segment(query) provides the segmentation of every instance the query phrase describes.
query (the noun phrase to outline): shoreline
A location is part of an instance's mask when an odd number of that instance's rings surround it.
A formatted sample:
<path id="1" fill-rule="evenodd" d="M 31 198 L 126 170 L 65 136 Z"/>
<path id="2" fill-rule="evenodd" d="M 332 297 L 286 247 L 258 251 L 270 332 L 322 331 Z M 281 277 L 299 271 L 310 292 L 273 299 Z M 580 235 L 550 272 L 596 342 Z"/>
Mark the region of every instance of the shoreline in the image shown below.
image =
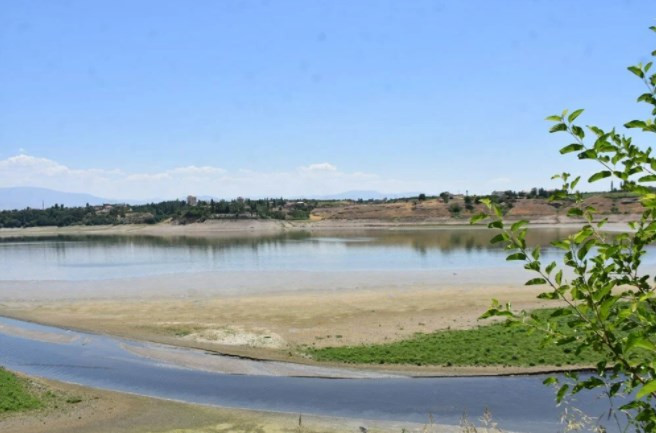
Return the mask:
<path id="1" fill-rule="evenodd" d="M 488 229 L 485 224 L 470 225 L 468 218 L 459 219 L 447 218 L 445 219 L 430 219 L 421 221 L 355 220 L 276 220 L 245 219 L 237 220 L 209 220 L 202 223 L 194 223 L 182 225 L 165 222 L 151 225 L 138 224 L 84 226 L 9 228 L 0 228 L 0 239 L 23 237 L 70 235 L 86 235 L 109 236 L 113 235 L 136 236 L 173 236 L 206 237 L 255 236 L 282 234 L 288 232 L 314 232 L 348 230 L 435 230 L 462 227 L 473 229 Z M 529 218 L 529 228 L 576 228 L 581 226 L 583 222 L 570 221 L 564 222 L 559 218 L 543 217 Z M 608 222 L 602 230 L 609 232 L 629 231 L 627 223 L 635 215 L 620 215 Z M 508 223 L 522 218 L 507 218 Z"/>
<path id="2" fill-rule="evenodd" d="M 51 314 L 52 310 L 62 310 L 58 305 L 51 306 L 50 312 L 45 312 L 41 306 L 33 306 L 20 310 L 13 310 L 4 304 L 0 310 L 0 315 L 37 324 L 136 341 L 141 341 L 163 345 L 182 350 L 187 349 L 198 350 L 224 356 L 258 362 L 283 363 L 291 367 L 298 366 L 352 370 L 356 372 L 389 375 L 399 375 L 409 377 L 462 377 L 532 375 L 587 369 L 590 366 L 553 366 L 549 365 L 528 367 L 478 366 L 452 366 L 430 365 L 420 366 L 399 364 L 395 365 L 349 364 L 334 362 L 320 362 L 304 356 L 300 352 L 298 342 L 279 348 L 258 347 L 253 345 L 241 345 L 219 344 L 215 341 L 189 339 L 156 329 L 151 325 L 142 326 L 135 323 L 125 312 L 141 302 L 129 303 L 127 308 L 121 311 L 115 311 L 111 305 L 101 302 L 86 301 L 84 305 L 73 302 L 57 314 Z M 186 366 L 204 369 L 211 371 L 225 367 L 200 362 L 181 356 L 177 357 L 164 356 L 156 351 L 141 352 L 140 355 L 163 361 L 170 361 Z M 90 307 L 97 311 L 106 311 L 109 315 L 118 314 L 122 321 L 105 320 L 92 314 L 75 313 L 76 308 L 82 310 Z M 411 335 L 418 329 L 422 332 L 432 332 L 433 329 L 413 328 L 403 335 L 380 333 L 371 342 L 381 342 L 392 336 L 394 340 Z M 476 326 L 476 317 L 480 311 L 476 308 L 470 308 L 465 322 L 456 325 L 455 329 Z M 365 328 L 361 333 L 350 336 L 368 340 Z M 541 307 L 537 302 L 521 306 Z M 341 340 L 323 340 L 329 345 Z M 442 322 L 436 325 L 438 329 L 446 329 Z M 143 310 L 139 308 L 131 314 L 142 314 Z M 147 317 L 144 323 L 153 323 L 152 317 Z M 369 326 L 370 331 L 377 332 L 380 328 Z M 320 377 L 306 372 L 301 376 Z M 316 335 L 316 331 L 312 330 L 308 336 Z M 163 305 L 161 299 L 157 305 Z M 174 302 L 175 308 L 180 305 Z"/>
<path id="3" fill-rule="evenodd" d="M 52 380 L 14 373 L 41 391 L 53 393 L 58 402 L 41 409 L 0 415 L 0 429 L 7 433 L 69 433 L 74 432 L 97 433 L 110 431 L 116 433 L 133 433 L 147 431 L 157 431 L 163 433 L 221 433 L 227 431 L 246 433 L 257 431 L 265 433 L 285 433 L 299 430 L 299 413 L 231 408 L 207 404 L 195 404 L 171 399 L 151 397 L 134 393 L 113 391 L 83 386 L 78 384 Z M 420 433 L 425 431 L 431 420 L 421 423 L 335 417 L 307 414 L 302 414 L 302 431 L 309 433 L 334 433 L 347 430 L 355 431 L 364 424 L 370 432 L 395 433 L 403 430 Z M 459 431 L 459 426 L 444 424 L 431 424 L 431 431 L 438 433 L 454 433 Z"/>
<path id="4" fill-rule="evenodd" d="M 578 365 L 560 367 L 551 365 L 528 367 L 514 367 L 490 366 L 486 367 L 466 366 L 453 366 L 449 367 L 428 365 L 420 367 L 404 364 L 379 366 L 374 364 L 349 364 L 329 362 L 320 362 L 309 359 L 285 359 L 265 358 L 222 352 L 192 345 L 177 345 L 149 340 L 139 340 L 91 330 L 47 324 L 32 320 L 9 316 L 2 314 L 1 317 L 54 328 L 57 334 L 52 334 L 47 331 L 16 332 L 10 327 L 3 327 L 0 331 L 5 334 L 48 342 L 54 341 L 59 344 L 67 344 L 66 342 L 52 340 L 52 336 L 58 336 L 60 332 L 72 331 L 96 336 L 107 337 L 119 340 L 124 350 L 139 356 L 173 366 L 223 374 L 309 378 L 330 380 L 339 379 L 361 379 L 400 378 L 417 379 L 421 378 L 494 377 L 537 376 L 570 372 L 584 372 L 594 370 L 594 366 Z M 238 369 L 231 371 L 222 366 L 212 365 L 217 357 L 232 358 L 238 362 L 261 364 L 260 372 L 247 372 Z M 188 357 L 161 356 L 158 351 L 179 352 Z M 204 356 L 207 362 L 193 362 L 192 355 Z M 151 345 L 150 348 L 143 347 L 143 343 Z"/>

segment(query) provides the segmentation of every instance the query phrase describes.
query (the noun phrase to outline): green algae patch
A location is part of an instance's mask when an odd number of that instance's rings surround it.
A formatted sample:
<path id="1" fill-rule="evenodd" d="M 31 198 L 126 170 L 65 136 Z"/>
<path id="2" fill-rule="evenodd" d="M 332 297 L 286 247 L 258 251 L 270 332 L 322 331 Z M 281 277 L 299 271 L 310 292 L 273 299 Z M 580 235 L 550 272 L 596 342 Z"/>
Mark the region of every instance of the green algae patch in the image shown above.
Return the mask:
<path id="1" fill-rule="evenodd" d="M 513 367 L 552 366 L 571 366 L 592 365 L 600 361 L 600 355 L 590 350 L 584 350 L 577 354 L 573 344 L 558 346 L 550 344 L 543 345 L 544 335 L 538 332 L 530 332 L 528 328 L 523 326 L 508 326 L 503 323 L 494 323 L 471 329 L 457 330 L 443 330 L 431 333 L 419 333 L 410 338 L 394 342 L 379 344 L 333 347 L 308 348 L 308 354 L 316 360 L 358 364 L 392 364 L 450 366 L 509 366 Z M 533 313 L 547 315 L 552 311 L 544 308 Z"/>
<path id="2" fill-rule="evenodd" d="M 0 414 L 31 410 L 43 407 L 43 401 L 31 391 L 29 382 L 0 367 Z"/>

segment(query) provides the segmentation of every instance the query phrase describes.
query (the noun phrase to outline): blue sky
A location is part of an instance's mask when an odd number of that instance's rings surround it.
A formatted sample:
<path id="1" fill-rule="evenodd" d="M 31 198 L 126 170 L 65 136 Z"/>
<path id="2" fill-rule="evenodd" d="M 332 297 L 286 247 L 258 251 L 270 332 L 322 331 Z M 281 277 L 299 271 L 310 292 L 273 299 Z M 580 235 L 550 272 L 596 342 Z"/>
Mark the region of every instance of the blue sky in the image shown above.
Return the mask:
<path id="1" fill-rule="evenodd" d="M 563 170 L 588 174 L 594 167 L 559 156 L 557 149 L 567 138 L 549 135 L 544 117 L 567 108 L 587 108 L 581 121 L 610 127 L 649 113 L 634 101 L 644 88 L 625 70 L 628 65 L 648 60 L 656 38 L 647 28 L 656 23 L 656 5 L 651 1 L 310 1 L 35 1 L 3 2 L 0 21 L 0 186 L 33 185 L 121 198 L 170 197 L 188 192 L 221 196 L 329 194 L 352 189 L 376 189 L 385 192 L 420 191 L 435 193 L 445 190 L 478 192 L 548 186 L 551 174 Z"/>

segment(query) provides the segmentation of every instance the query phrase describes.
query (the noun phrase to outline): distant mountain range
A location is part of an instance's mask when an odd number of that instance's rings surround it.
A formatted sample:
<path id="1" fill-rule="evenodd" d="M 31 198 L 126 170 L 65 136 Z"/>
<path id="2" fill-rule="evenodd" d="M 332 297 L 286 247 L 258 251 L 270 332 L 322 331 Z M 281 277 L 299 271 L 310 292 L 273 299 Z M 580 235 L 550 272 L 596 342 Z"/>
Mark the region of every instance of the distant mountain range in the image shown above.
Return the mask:
<path id="1" fill-rule="evenodd" d="M 89 194 L 65 192 L 36 187 L 6 187 L 0 189 L 0 210 L 24 209 L 28 207 L 38 209 L 52 207 L 55 203 L 69 207 L 75 207 L 88 205 L 98 205 L 108 203 L 120 203 L 139 204 L 162 201 L 165 199 L 147 200 L 124 200 L 103 198 Z M 388 194 L 372 191 L 364 190 L 360 191 L 349 191 L 336 194 L 315 196 L 297 197 L 293 198 L 301 198 L 325 200 L 344 200 L 396 198 L 418 196 L 416 192 Z M 201 200 L 220 200 L 220 198 L 205 195 L 197 197 Z"/>
<path id="2" fill-rule="evenodd" d="M 62 204 L 67 207 L 85 206 L 87 203 L 91 205 L 97 205 L 105 203 L 114 203 L 118 201 L 111 200 L 95 196 L 89 194 L 64 192 L 44 188 L 30 187 L 10 187 L 8 188 L 0 188 L 0 210 L 24 209 L 28 207 L 36 209 L 47 208 L 51 207 L 55 204 Z"/>
<path id="3" fill-rule="evenodd" d="M 408 197 L 415 197 L 419 195 L 419 192 L 390 193 L 382 193 L 377 191 L 365 190 L 356 190 L 352 191 L 349 191 L 336 194 L 316 196 L 311 196 L 306 198 L 322 200 L 355 200 L 362 199 L 366 200 L 370 199 L 379 200 L 386 198 L 390 199 Z"/>

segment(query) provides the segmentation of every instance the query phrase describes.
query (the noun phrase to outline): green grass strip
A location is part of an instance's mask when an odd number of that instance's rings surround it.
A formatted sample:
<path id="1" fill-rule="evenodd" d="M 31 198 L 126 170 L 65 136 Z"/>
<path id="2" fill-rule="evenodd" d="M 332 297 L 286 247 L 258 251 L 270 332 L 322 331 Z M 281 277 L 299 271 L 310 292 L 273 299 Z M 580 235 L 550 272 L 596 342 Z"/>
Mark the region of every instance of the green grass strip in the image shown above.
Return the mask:
<path id="1" fill-rule="evenodd" d="M 26 381 L 18 377 L 12 373 L 4 369 L 0 368 L 0 413 L 6 413 L 34 409 L 42 407 L 42 402 L 30 392 Z"/>
<path id="2" fill-rule="evenodd" d="M 573 344 L 560 346 L 550 345 L 542 346 L 543 336 L 539 333 L 530 333 L 525 326 L 506 326 L 502 322 L 465 330 L 445 330 L 427 334 L 420 333 L 410 338 L 392 343 L 337 347 L 313 348 L 308 349 L 310 355 L 317 360 L 364 364 L 399 364 L 457 366 L 511 366 L 526 367 L 542 365 L 554 366 L 591 365 L 599 361 L 600 356 L 590 350 L 584 350 L 576 356 Z M 549 314 L 552 310 L 539 310 L 538 314 Z"/>

